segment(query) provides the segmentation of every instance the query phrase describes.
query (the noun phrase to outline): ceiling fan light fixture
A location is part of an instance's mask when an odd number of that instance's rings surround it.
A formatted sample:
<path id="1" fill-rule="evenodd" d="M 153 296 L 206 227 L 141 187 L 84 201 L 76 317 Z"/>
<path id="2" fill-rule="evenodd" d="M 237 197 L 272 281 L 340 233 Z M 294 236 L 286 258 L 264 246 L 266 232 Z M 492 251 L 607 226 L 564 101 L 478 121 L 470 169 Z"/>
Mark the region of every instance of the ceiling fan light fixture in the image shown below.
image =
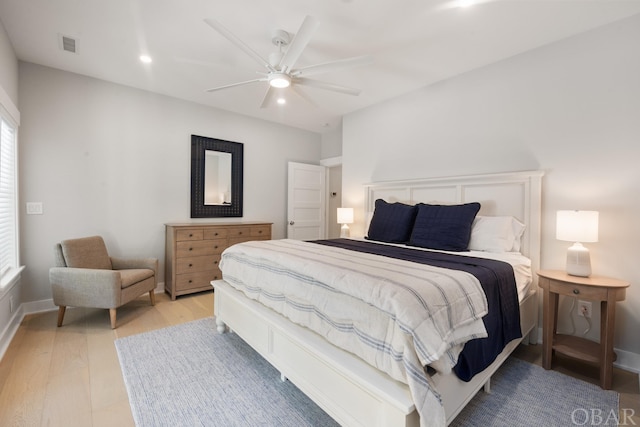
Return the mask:
<path id="1" fill-rule="evenodd" d="M 291 77 L 284 73 L 272 73 L 268 75 L 268 80 L 271 87 L 278 88 L 285 88 L 290 86 L 291 82 Z"/>

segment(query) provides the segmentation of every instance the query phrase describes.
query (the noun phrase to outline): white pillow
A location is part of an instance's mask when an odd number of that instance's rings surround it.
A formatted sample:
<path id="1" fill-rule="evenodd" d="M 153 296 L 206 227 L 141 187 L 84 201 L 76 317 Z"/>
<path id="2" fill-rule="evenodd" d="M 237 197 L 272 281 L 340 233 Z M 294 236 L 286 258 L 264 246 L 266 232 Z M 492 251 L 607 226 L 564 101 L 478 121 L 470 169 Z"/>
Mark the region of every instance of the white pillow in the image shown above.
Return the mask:
<path id="1" fill-rule="evenodd" d="M 476 216 L 472 228 L 469 249 L 472 250 L 501 253 L 502 252 L 520 252 L 520 242 L 525 226 L 513 217 L 509 216 Z"/>
<path id="2" fill-rule="evenodd" d="M 514 234 L 514 242 L 513 246 L 511 250 L 513 252 L 521 252 L 521 239 L 524 233 L 526 226 L 515 218 L 511 217 L 512 230 Z"/>

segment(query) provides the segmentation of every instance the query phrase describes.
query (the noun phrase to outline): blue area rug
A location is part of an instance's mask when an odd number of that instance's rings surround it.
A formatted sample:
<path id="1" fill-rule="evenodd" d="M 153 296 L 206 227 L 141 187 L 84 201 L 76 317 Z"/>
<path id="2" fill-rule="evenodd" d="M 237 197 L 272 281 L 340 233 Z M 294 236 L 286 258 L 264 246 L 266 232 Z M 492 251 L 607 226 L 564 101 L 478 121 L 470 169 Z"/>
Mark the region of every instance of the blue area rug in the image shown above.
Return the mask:
<path id="1" fill-rule="evenodd" d="M 307 426 L 339 426 L 336 422 L 300 391 L 289 381 L 282 382 L 278 371 L 235 334 L 231 333 L 218 334 L 213 317 L 123 338 L 115 341 L 134 419 L 137 427 L 182 426 L 186 427 L 205 426 L 235 427 L 262 426 L 302 427 Z"/>
<path id="2" fill-rule="evenodd" d="M 479 392 L 452 423 L 450 427 L 476 427 L 497 426 L 512 427 L 516 426 L 555 427 L 580 426 L 618 426 L 619 394 L 613 391 L 606 391 L 597 386 L 551 370 L 549 371 L 511 356 L 491 379 L 491 393 Z"/>
<path id="3" fill-rule="evenodd" d="M 323 426 L 337 426 L 336 422 L 311 401 L 290 382 L 280 382 L 280 373 L 235 334 L 218 334 L 212 317 L 200 320 L 116 340 L 116 345 L 134 419 L 138 427 L 157 426 L 274 426 L 282 427 Z M 452 425 L 458 427 L 475 426 L 537 426 L 544 427 L 580 425 L 592 425 L 594 414 L 599 414 L 599 425 L 617 425 L 609 414 L 618 415 L 618 394 L 552 371 L 547 370 L 511 357 L 492 379 L 492 394 L 480 392 L 454 421 Z"/>

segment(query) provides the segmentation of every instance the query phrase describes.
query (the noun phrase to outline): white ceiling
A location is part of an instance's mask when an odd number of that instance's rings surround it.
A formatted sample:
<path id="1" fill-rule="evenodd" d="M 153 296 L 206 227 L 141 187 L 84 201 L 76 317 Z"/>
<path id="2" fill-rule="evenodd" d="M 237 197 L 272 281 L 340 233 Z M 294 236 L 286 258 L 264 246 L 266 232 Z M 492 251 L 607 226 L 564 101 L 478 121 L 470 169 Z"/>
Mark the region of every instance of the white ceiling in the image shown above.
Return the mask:
<path id="1" fill-rule="evenodd" d="M 640 13 L 640 0 L 486 0 L 467 8 L 456 8 L 451 0 L 22 0 L 0 0 L 0 17 L 19 59 L 150 91 L 316 132 L 325 132 L 338 126 L 343 115 L 444 79 L 635 14 Z M 363 90 L 358 97 L 305 87 L 305 94 L 315 102 L 315 106 L 288 92 L 287 105 L 259 108 L 268 84 L 264 82 L 208 93 L 206 89 L 259 77 L 255 71 L 265 71 L 258 63 L 203 22 L 205 18 L 215 19 L 265 58 L 276 49 L 271 40 L 273 30 L 282 29 L 292 34 L 297 31 L 306 15 L 313 15 L 321 23 L 296 66 L 300 67 L 363 55 L 372 55 L 374 64 L 313 77 L 320 80 Z M 74 54 L 62 50 L 58 40 L 60 34 L 77 39 L 78 52 Z M 144 53 L 154 58 L 152 64 L 143 64 L 137 58 Z"/>

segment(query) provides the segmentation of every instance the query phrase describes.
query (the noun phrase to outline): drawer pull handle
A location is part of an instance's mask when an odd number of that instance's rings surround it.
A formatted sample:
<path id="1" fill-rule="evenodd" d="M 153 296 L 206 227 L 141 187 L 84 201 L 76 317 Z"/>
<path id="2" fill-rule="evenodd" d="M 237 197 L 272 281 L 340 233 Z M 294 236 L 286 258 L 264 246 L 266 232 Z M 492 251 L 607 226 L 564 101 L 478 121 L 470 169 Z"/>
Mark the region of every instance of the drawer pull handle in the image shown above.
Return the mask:
<path id="1" fill-rule="evenodd" d="M 580 293 L 579 289 L 575 289 L 573 290 L 573 294 L 579 295 L 578 294 Z"/>
<path id="2" fill-rule="evenodd" d="M 189 234 L 189 237 L 193 237 L 193 234 Z"/>
<path id="3" fill-rule="evenodd" d="M 241 231 L 240 230 L 239 235 L 242 235 L 244 233 Z"/>
<path id="4" fill-rule="evenodd" d="M 216 245 L 215 244 L 214 249 L 218 249 L 218 245 Z"/>
<path id="5" fill-rule="evenodd" d="M 217 232 L 215 232 L 214 235 L 217 236 L 220 234 Z"/>
<path id="6" fill-rule="evenodd" d="M 218 264 L 218 261 L 214 261 L 214 264 Z"/>
<path id="7" fill-rule="evenodd" d="M 192 283 L 192 280 L 189 280 L 188 283 Z"/>
<path id="8" fill-rule="evenodd" d="M 194 249 L 191 247 L 187 250 L 191 251 Z"/>
<path id="9" fill-rule="evenodd" d="M 262 230 L 260 230 L 259 229 L 258 234 L 262 234 Z"/>
<path id="10" fill-rule="evenodd" d="M 187 265 L 190 267 L 191 267 L 194 265 L 192 264 Z"/>

